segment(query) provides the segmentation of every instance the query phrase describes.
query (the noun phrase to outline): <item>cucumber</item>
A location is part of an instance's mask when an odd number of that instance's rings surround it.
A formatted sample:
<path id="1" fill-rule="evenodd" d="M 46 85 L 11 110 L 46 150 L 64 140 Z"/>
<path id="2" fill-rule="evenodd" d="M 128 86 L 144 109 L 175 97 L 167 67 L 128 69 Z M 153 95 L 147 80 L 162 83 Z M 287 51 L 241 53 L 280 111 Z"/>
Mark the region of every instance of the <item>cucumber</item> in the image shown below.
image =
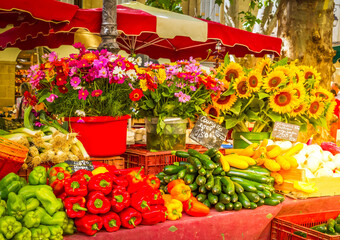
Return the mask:
<path id="1" fill-rule="evenodd" d="M 161 172 L 156 175 L 158 178 L 163 177 L 163 179 L 166 174 L 163 172 Z"/>
<path id="2" fill-rule="evenodd" d="M 235 193 L 230 196 L 231 198 L 231 202 L 234 203 L 238 201 L 238 195 Z"/>
<path id="3" fill-rule="evenodd" d="M 253 202 L 250 202 L 250 209 L 256 209 L 257 208 L 257 204 Z"/>
<path id="4" fill-rule="evenodd" d="M 211 160 L 209 156 L 205 155 L 203 155 L 201 154 L 198 158 L 202 163 L 204 167 L 208 170 L 213 170 L 217 167 L 215 163 Z"/>
<path id="5" fill-rule="evenodd" d="M 206 175 L 206 171 L 205 168 L 202 168 L 198 170 L 198 174 L 203 176 Z"/>
<path id="6" fill-rule="evenodd" d="M 221 154 L 218 152 L 215 156 L 211 157 L 211 160 L 216 163 L 219 163 L 220 162 Z"/>
<path id="7" fill-rule="evenodd" d="M 214 184 L 214 178 L 212 175 L 207 178 L 207 182 L 206 182 L 205 186 L 207 190 L 211 190 L 213 188 Z"/>
<path id="8" fill-rule="evenodd" d="M 210 158 L 216 155 L 218 151 L 217 149 L 211 148 L 212 149 L 208 149 L 205 153 L 204 151 L 204 155 L 208 155 Z"/>
<path id="9" fill-rule="evenodd" d="M 212 174 L 215 175 L 219 175 L 223 172 L 223 168 L 220 166 L 218 166 L 213 172 Z"/>
<path id="10" fill-rule="evenodd" d="M 188 153 L 190 156 L 197 157 L 200 155 L 202 154 L 200 153 L 196 150 L 192 149 L 188 149 Z"/>
<path id="11" fill-rule="evenodd" d="M 186 164 L 187 171 L 188 173 L 192 173 L 196 172 L 196 171 L 193 165 L 192 164 L 188 164 L 187 166 Z"/>
<path id="12" fill-rule="evenodd" d="M 186 166 L 190 164 L 191 163 L 189 163 L 185 161 L 180 161 L 179 164 L 179 166 Z"/>
<path id="13" fill-rule="evenodd" d="M 208 199 L 211 204 L 214 205 L 218 203 L 218 196 L 214 195 L 210 192 L 209 194 L 208 192 Z"/>
<path id="14" fill-rule="evenodd" d="M 244 193 L 248 199 L 252 202 L 256 203 L 260 200 L 260 196 L 258 194 L 251 192 L 244 192 Z"/>
<path id="15" fill-rule="evenodd" d="M 235 192 L 235 187 L 233 182 L 229 177 L 225 176 L 224 175 L 221 179 L 221 183 L 225 186 L 225 193 L 227 193 L 229 195 L 233 195 Z"/>
<path id="16" fill-rule="evenodd" d="M 250 166 L 246 169 L 242 169 L 242 171 L 250 173 L 254 173 L 269 177 L 270 175 L 270 171 L 265 168 L 264 168 L 260 166 L 252 165 L 254 166 Z M 230 168 L 233 170 L 239 170 L 239 169 L 232 167 Z"/>
<path id="17" fill-rule="evenodd" d="M 211 190 L 212 194 L 217 195 L 221 194 L 222 190 L 221 181 L 220 182 L 220 177 L 215 177 L 214 180 L 214 185 L 212 189 Z"/>
<path id="18" fill-rule="evenodd" d="M 212 176 L 213 170 L 207 170 L 206 173 L 207 171 L 206 176 L 207 178 L 211 176 Z"/>
<path id="19" fill-rule="evenodd" d="M 246 196 L 244 193 L 239 193 L 238 196 L 239 203 L 240 201 L 243 207 L 244 208 L 249 209 L 250 207 L 250 201 Z"/>
<path id="20" fill-rule="evenodd" d="M 237 193 L 243 193 L 244 192 L 244 188 L 239 184 L 236 182 L 234 182 L 235 190 Z"/>
<path id="21" fill-rule="evenodd" d="M 189 156 L 188 161 L 188 162 L 194 166 L 194 168 L 196 168 L 198 170 L 202 168 L 202 164 L 198 158 L 191 156 Z"/>
<path id="22" fill-rule="evenodd" d="M 165 165 L 163 172 L 168 175 L 171 175 L 176 174 L 180 171 L 186 168 L 185 166 L 179 166 L 171 165 L 167 165 L 166 167 Z"/>
<path id="23" fill-rule="evenodd" d="M 262 192 L 264 193 L 266 198 L 270 198 L 272 195 L 272 193 L 271 192 L 267 190 L 263 190 Z"/>
<path id="24" fill-rule="evenodd" d="M 311 227 L 311 229 L 312 229 L 319 232 L 326 233 L 327 231 L 327 224 L 326 223 L 318 225 Z"/>
<path id="25" fill-rule="evenodd" d="M 242 209 L 242 204 L 239 202 L 235 202 L 233 205 L 233 209 L 237 211 Z"/>
<path id="26" fill-rule="evenodd" d="M 188 152 L 182 151 L 176 151 L 175 154 L 177 157 L 184 158 L 188 158 L 190 156 Z"/>
<path id="27" fill-rule="evenodd" d="M 178 179 L 184 179 L 185 176 L 187 172 L 187 169 L 182 169 L 184 170 L 179 171 L 177 175 Z"/>
<path id="28" fill-rule="evenodd" d="M 170 181 L 171 175 L 167 175 L 163 177 L 165 178 L 163 179 L 165 183 L 169 183 Z"/>
<path id="29" fill-rule="evenodd" d="M 259 174 L 253 173 L 249 173 L 242 170 L 230 170 L 227 174 L 227 176 L 232 177 L 238 177 L 246 179 L 260 183 L 264 183 L 266 184 L 270 183 L 270 179 L 267 177 Z"/>
<path id="30" fill-rule="evenodd" d="M 219 202 L 215 205 L 215 207 L 216 211 L 221 212 L 225 211 L 225 205 L 223 203 Z"/>
<path id="31" fill-rule="evenodd" d="M 177 174 L 173 174 L 175 175 L 171 175 L 170 180 L 170 182 L 178 179 L 178 178 Z"/>
<path id="32" fill-rule="evenodd" d="M 335 224 L 335 227 L 334 228 L 337 233 L 340 233 L 340 224 Z"/>
<path id="33" fill-rule="evenodd" d="M 336 223 L 334 219 L 330 218 L 332 219 L 328 219 L 327 224 L 327 231 L 334 234 L 335 233 L 335 229 L 334 228 Z"/>
<path id="34" fill-rule="evenodd" d="M 262 191 L 258 191 L 256 192 L 259 197 L 264 199 L 266 196 Z"/>
<path id="35" fill-rule="evenodd" d="M 264 201 L 265 206 L 266 205 L 275 206 L 279 204 L 281 202 L 279 200 L 271 198 L 265 198 Z"/>
<path id="36" fill-rule="evenodd" d="M 184 180 L 185 184 L 189 185 L 189 184 L 193 183 L 195 179 L 195 175 L 193 174 L 186 174 L 183 180 Z"/>
<path id="37" fill-rule="evenodd" d="M 204 194 L 208 192 L 208 191 L 205 186 L 206 185 L 203 185 L 199 186 L 199 191 L 200 193 L 204 193 Z"/>
<path id="38" fill-rule="evenodd" d="M 221 193 L 219 196 L 219 202 L 223 203 L 224 204 L 230 203 L 231 198 L 230 197 L 230 196 L 224 193 Z"/>
<path id="39" fill-rule="evenodd" d="M 207 199 L 207 195 L 205 194 L 200 193 L 200 195 L 199 193 L 196 197 L 198 201 L 202 203 Z"/>
<path id="40" fill-rule="evenodd" d="M 264 205 L 265 203 L 264 204 L 264 199 L 260 198 L 260 200 L 256 203 L 258 207 Z"/>
<path id="41" fill-rule="evenodd" d="M 274 193 L 271 194 L 271 197 L 280 201 L 281 202 L 283 202 L 285 198 L 284 197 L 283 195 L 279 194 L 278 194 L 274 192 Z"/>
<path id="42" fill-rule="evenodd" d="M 272 186 L 265 184 L 264 183 L 265 189 L 266 190 L 270 192 L 275 192 L 275 188 Z"/>
<path id="43" fill-rule="evenodd" d="M 225 205 L 225 210 L 229 211 L 233 210 L 233 203 L 229 203 Z"/>
<path id="44" fill-rule="evenodd" d="M 196 191 L 198 189 L 198 185 L 194 182 L 190 184 L 189 185 L 189 186 L 192 192 Z"/>
<path id="45" fill-rule="evenodd" d="M 204 185 L 206 182 L 206 178 L 204 176 L 198 175 L 196 178 L 196 183 L 200 186 Z"/>
<path id="46" fill-rule="evenodd" d="M 252 192 L 256 192 L 257 190 L 257 188 L 252 185 L 249 184 L 243 181 L 239 181 L 238 179 L 232 178 L 230 179 L 235 183 L 233 184 L 237 183 L 241 185 L 244 189 L 245 191 Z"/>
<path id="47" fill-rule="evenodd" d="M 242 178 L 238 177 L 234 177 L 230 178 L 233 180 L 234 178 L 236 181 L 240 181 L 245 183 L 246 184 L 251 185 L 255 187 L 256 187 L 257 190 L 264 190 L 265 188 L 265 184 L 263 184 L 252 181 Z"/>
<path id="48" fill-rule="evenodd" d="M 223 170 L 220 174 L 220 176 L 226 176 L 226 172 L 224 171 Z"/>
<path id="49" fill-rule="evenodd" d="M 211 208 L 211 205 L 208 199 L 207 199 L 202 203 L 205 205 L 210 208 Z"/>

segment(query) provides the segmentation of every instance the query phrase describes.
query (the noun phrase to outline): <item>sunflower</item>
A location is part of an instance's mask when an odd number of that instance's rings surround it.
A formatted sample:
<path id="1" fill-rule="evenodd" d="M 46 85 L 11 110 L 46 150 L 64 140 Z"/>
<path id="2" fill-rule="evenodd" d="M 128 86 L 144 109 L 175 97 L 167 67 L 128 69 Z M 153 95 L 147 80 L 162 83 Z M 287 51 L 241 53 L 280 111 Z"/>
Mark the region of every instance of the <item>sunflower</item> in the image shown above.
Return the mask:
<path id="1" fill-rule="evenodd" d="M 306 80 L 313 79 L 313 77 L 316 81 L 316 83 L 319 83 L 321 79 L 320 73 L 318 73 L 316 69 L 313 67 L 311 66 L 307 67 L 309 66 L 305 66 L 303 67 L 302 67 L 304 79 Z"/>
<path id="2" fill-rule="evenodd" d="M 234 104 L 237 100 L 237 98 L 236 94 L 234 94 L 227 96 L 222 96 L 223 92 L 221 92 L 216 96 L 212 96 L 213 104 L 213 106 L 217 108 L 219 110 L 226 111 L 230 110 L 230 109 Z"/>
<path id="3" fill-rule="evenodd" d="M 209 105 L 205 110 L 205 111 L 208 115 L 208 116 L 212 118 L 213 120 L 218 121 L 220 111 L 215 106 L 211 105 Z"/>
<path id="4" fill-rule="evenodd" d="M 270 70 L 270 66 L 272 63 L 271 59 L 267 58 L 263 58 L 260 62 L 256 64 L 255 69 L 259 71 L 262 75 L 262 76 L 266 76 L 268 74 Z"/>
<path id="5" fill-rule="evenodd" d="M 293 89 L 293 90 L 297 91 L 295 93 L 297 97 L 297 101 L 301 102 L 305 100 L 306 95 L 306 91 L 303 84 L 294 84 L 292 85 Z"/>
<path id="6" fill-rule="evenodd" d="M 294 90 L 293 90 L 292 86 L 287 87 L 287 88 L 280 90 L 272 95 L 270 96 L 269 105 L 273 110 L 274 111 L 281 114 L 290 112 L 295 108 L 297 101 L 297 97 Z"/>
<path id="7" fill-rule="evenodd" d="M 305 81 L 305 79 L 303 75 L 303 71 L 302 71 L 297 67 L 293 65 L 290 65 L 290 69 L 289 78 L 291 83 L 298 83 L 303 84 Z"/>
<path id="8" fill-rule="evenodd" d="M 334 97 L 334 95 L 330 92 L 324 88 L 323 87 L 319 87 L 317 88 L 312 90 L 311 93 L 313 95 L 320 98 L 324 101 L 328 101 L 333 99 Z"/>
<path id="9" fill-rule="evenodd" d="M 262 76 L 259 71 L 253 70 L 248 74 L 247 79 L 247 83 L 251 92 L 255 92 L 259 91 L 262 84 Z"/>
<path id="10" fill-rule="evenodd" d="M 295 117 L 301 115 L 305 113 L 307 109 L 307 104 L 304 102 L 300 104 L 292 110 L 290 114 L 292 116 L 290 117 Z"/>
<path id="11" fill-rule="evenodd" d="M 288 66 L 279 66 L 275 68 L 274 67 L 274 71 L 282 71 L 286 76 L 287 77 L 291 76 L 290 75 L 291 70 L 290 70 Z"/>
<path id="12" fill-rule="evenodd" d="M 243 75 L 243 69 L 241 65 L 237 63 L 233 62 L 230 62 L 227 66 L 223 68 L 223 72 L 224 78 L 227 82 L 232 82 L 230 81 L 235 80 Z"/>
<path id="13" fill-rule="evenodd" d="M 265 92 L 270 92 L 275 91 L 279 89 L 279 85 L 287 82 L 285 74 L 281 71 L 275 71 L 274 69 L 274 71 L 268 74 L 267 78 L 264 79 L 263 84 L 263 88 L 267 91 Z"/>
<path id="14" fill-rule="evenodd" d="M 245 77 L 240 78 L 236 79 L 236 81 L 233 85 L 234 88 L 238 97 L 243 98 L 247 98 L 251 96 L 251 91 L 249 87 L 247 82 L 247 78 Z"/>
<path id="15" fill-rule="evenodd" d="M 312 117 L 316 119 L 320 117 L 323 113 L 325 108 L 324 103 L 323 103 L 321 98 L 313 97 L 311 100 L 307 110 L 310 117 Z"/>
<path id="16" fill-rule="evenodd" d="M 332 101 L 327 104 L 326 116 L 326 120 L 328 121 L 332 120 L 334 113 L 335 108 L 337 104 L 336 101 Z"/>

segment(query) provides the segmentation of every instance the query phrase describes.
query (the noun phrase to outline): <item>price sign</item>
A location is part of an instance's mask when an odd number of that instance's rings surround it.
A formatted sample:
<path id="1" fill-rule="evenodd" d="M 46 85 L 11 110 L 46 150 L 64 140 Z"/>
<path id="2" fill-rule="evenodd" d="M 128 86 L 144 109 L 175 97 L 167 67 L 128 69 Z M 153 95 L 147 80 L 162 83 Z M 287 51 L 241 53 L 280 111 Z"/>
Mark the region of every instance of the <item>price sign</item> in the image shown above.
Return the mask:
<path id="1" fill-rule="evenodd" d="M 194 127 L 189 136 L 191 139 L 199 143 L 205 147 L 209 149 L 212 148 L 219 149 L 226 138 L 228 130 L 224 128 L 220 125 L 205 116 L 200 116 L 197 121 Z"/>
<path id="2" fill-rule="evenodd" d="M 84 160 L 76 161 L 66 160 L 68 161 L 64 161 L 72 168 L 73 172 L 75 172 L 79 170 L 84 169 L 89 171 L 93 171 L 94 169 L 94 168 L 91 161 Z"/>
<path id="3" fill-rule="evenodd" d="M 296 142 L 297 140 L 300 128 L 301 127 L 297 125 L 280 122 L 275 122 L 274 124 L 274 128 L 272 133 L 272 137 L 275 138 L 292 141 L 292 142 Z"/>

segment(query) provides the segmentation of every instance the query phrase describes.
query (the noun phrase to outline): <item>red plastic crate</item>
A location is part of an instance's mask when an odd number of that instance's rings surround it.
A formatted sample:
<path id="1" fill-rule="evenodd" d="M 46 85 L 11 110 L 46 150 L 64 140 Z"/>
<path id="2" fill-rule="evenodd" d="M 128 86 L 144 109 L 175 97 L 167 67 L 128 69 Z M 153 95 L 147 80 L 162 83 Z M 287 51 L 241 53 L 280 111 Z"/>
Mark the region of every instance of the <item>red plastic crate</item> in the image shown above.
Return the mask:
<path id="1" fill-rule="evenodd" d="M 307 214 L 291 215 L 274 218 L 272 222 L 271 231 L 271 240 L 298 240 L 302 239 L 307 240 L 305 239 L 312 240 L 340 240 L 340 235 L 329 235 L 315 231 L 309 228 L 321 224 L 326 223 L 328 219 L 332 218 L 335 219 L 340 213 L 340 211 L 327 211 L 329 212 L 311 213 Z M 299 231 L 307 234 L 306 238 L 294 234 L 295 231 Z"/>

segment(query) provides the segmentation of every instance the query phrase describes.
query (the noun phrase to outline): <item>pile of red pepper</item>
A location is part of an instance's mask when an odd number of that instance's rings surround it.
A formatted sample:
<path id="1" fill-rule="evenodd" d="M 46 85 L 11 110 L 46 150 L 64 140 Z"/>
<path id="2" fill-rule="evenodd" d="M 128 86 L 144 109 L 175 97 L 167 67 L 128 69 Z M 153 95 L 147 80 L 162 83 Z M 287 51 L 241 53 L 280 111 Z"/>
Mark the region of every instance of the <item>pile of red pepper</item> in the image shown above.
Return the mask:
<path id="1" fill-rule="evenodd" d="M 127 228 L 133 228 L 140 224 L 151 225 L 165 221 L 167 217 L 167 209 L 164 205 L 164 201 L 159 190 L 160 182 L 156 176 L 152 175 L 144 175 L 144 168 L 135 168 L 119 170 L 111 168 L 104 172 L 96 171 L 94 176 L 94 171 L 80 170 L 71 175 L 66 173 L 66 168 L 59 167 L 51 170 L 53 177 L 50 177 L 50 183 L 54 186 L 54 190 L 63 201 L 67 215 L 71 218 L 75 218 L 75 224 L 78 231 L 90 235 L 94 235 L 98 231 L 104 227 L 106 231 L 113 232 L 118 230 L 121 226 Z M 59 173 L 54 172 L 59 171 Z"/>

